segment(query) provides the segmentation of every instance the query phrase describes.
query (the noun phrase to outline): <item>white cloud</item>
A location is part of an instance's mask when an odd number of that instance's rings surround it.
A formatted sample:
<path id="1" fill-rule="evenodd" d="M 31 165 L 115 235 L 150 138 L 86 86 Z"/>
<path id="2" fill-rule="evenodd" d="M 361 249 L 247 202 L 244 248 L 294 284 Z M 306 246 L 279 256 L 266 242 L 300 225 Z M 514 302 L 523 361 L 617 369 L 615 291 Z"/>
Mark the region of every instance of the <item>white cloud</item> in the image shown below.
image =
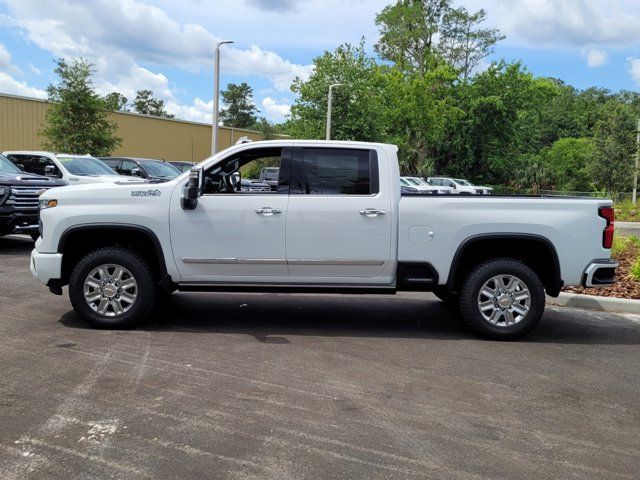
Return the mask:
<path id="1" fill-rule="evenodd" d="M 36 75 L 41 75 L 42 73 L 42 72 L 39 68 L 34 65 L 30 63 L 29 64 L 29 68 L 32 73 Z"/>
<path id="2" fill-rule="evenodd" d="M 636 58 L 628 58 L 627 65 L 628 71 L 631 76 L 636 83 L 640 86 L 640 59 Z"/>
<path id="3" fill-rule="evenodd" d="M 507 43 L 524 43 L 530 45 L 562 45 L 584 47 L 595 44 L 603 46 L 616 47 L 628 46 L 640 41 L 640 11 L 637 0 L 499 0 L 489 3 L 484 0 L 466 0 L 462 2 L 470 9 L 485 8 L 488 12 L 489 23 L 501 29 L 507 36 Z"/>
<path id="4" fill-rule="evenodd" d="M 0 72 L 16 73 L 20 73 L 20 69 L 14 66 L 11 61 L 11 55 L 3 44 L 0 43 Z"/>
<path id="5" fill-rule="evenodd" d="M 119 91 L 130 99 L 134 98 L 136 90 L 149 89 L 158 97 L 163 99 L 178 117 L 205 122 L 208 114 L 202 110 L 202 99 L 195 99 L 191 105 L 183 105 L 176 99 L 180 90 L 162 73 L 154 72 L 155 68 L 163 66 L 175 67 L 195 73 L 212 66 L 214 45 L 220 39 L 199 24 L 178 22 L 163 9 L 135 0 L 97 0 L 82 2 L 71 0 L 33 0 L 26 2 L 19 0 L 6 0 L 12 17 L 3 18 L 3 22 L 21 30 L 27 39 L 42 49 L 64 58 L 84 57 L 96 65 L 95 81 L 98 92 L 102 94 Z M 277 91 L 288 91 L 294 77 L 308 78 L 313 66 L 297 64 L 271 51 L 253 45 L 248 48 L 226 47 L 222 50 L 225 73 L 265 78 L 269 80 Z M 288 2 L 283 0 L 278 8 L 285 8 Z"/>
<path id="6" fill-rule="evenodd" d="M 265 97 L 262 101 L 263 110 L 267 117 L 277 122 L 285 120 L 287 116 L 289 116 L 291 112 L 291 106 L 285 103 L 279 103 L 271 97 Z"/>
<path id="7" fill-rule="evenodd" d="M 24 82 L 17 81 L 13 77 L 6 73 L 0 71 L 0 92 L 10 94 L 28 97 L 42 98 L 46 98 L 47 95 L 45 91 L 29 86 Z"/>
<path id="8" fill-rule="evenodd" d="M 590 49 L 586 54 L 587 61 L 587 65 L 592 68 L 596 68 L 601 66 L 605 64 L 608 58 L 608 54 L 604 50 L 598 49 Z"/>

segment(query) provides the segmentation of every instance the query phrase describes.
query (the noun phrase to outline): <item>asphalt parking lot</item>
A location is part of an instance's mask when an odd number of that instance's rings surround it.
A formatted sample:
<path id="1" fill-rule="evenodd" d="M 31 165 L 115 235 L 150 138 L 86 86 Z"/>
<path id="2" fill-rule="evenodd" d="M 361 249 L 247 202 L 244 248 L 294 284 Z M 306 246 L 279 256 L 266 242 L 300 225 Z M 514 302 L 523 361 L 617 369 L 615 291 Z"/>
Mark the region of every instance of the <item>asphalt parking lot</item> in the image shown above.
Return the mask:
<path id="1" fill-rule="evenodd" d="M 536 330 L 521 342 L 499 343 L 474 339 L 443 304 L 426 295 L 404 295 L 399 298 L 295 295 L 175 294 L 149 325 L 134 331 L 100 331 L 87 329 L 71 310 L 67 297 L 53 296 L 28 273 L 28 256 L 33 243 L 17 236 L 0 239 L 0 479 L 198 478 L 261 479 L 337 478 L 526 479 L 556 478 L 637 479 L 640 468 L 640 318 L 550 308 Z"/>

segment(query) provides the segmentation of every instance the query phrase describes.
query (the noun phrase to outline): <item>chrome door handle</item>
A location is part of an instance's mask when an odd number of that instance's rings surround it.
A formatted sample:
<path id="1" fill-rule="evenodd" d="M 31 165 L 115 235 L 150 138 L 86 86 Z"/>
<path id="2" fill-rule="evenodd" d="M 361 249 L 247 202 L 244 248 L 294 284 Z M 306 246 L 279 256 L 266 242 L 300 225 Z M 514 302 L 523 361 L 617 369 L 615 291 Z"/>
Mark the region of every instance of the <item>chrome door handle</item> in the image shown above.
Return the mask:
<path id="1" fill-rule="evenodd" d="M 265 216 L 270 216 L 280 214 L 282 213 L 282 210 L 269 207 L 262 207 L 255 210 L 255 213 L 258 214 Z"/>
<path id="2" fill-rule="evenodd" d="M 373 208 L 366 208 L 368 209 L 360 210 L 359 214 L 372 218 L 370 217 L 375 217 L 379 215 L 385 215 L 386 211 Z"/>

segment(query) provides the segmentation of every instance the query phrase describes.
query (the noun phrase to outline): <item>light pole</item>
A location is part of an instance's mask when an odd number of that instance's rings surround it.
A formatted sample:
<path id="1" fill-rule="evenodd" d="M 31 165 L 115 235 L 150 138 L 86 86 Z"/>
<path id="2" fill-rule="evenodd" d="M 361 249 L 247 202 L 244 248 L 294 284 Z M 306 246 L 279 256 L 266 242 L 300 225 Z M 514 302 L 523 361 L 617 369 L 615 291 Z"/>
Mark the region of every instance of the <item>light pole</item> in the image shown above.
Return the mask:
<path id="1" fill-rule="evenodd" d="M 638 119 L 637 131 L 636 140 L 636 147 L 635 164 L 633 182 L 633 186 L 632 201 L 634 205 L 637 203 L 638 181 L 638 175 L 640 167 L 640 119 Z"/>
<path id="2" fill-rule="evenodd" d="M 334 84 L 330 85 L 328 95 L 327 121 L 326 124 L 326 140 L 330 140 L 331 138 L 332 111 L 332 96 L 334 87 L 343 86 L 339 83 Z"/>
<path id="3" fill-rule="evenodd" d="M 222 45 L 235 43 L 232 41 L 222 41 L 217 43 L 217 46 L 215 52 L 214 77 L 214 87 L 213 110 L 212 137 L 212 142 L 211 151 L 212 155 L 217 152 L 218 134 L 219 112 L 219 88 L 220 54 L 220 48 Z"/>

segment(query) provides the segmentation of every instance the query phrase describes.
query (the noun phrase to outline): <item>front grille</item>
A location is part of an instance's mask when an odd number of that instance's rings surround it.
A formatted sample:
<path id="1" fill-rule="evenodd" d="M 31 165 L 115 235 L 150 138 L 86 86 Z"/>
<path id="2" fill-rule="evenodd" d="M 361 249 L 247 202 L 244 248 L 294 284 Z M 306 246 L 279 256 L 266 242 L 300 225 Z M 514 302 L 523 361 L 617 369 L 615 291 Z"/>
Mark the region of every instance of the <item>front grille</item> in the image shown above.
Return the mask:
<path id="1" fill-rule="evenodd" d="M 48 189 L 48 187 L 17 186 L 16 186 L 11 186 L 11 194 L 5 205 L 12 205 L 16 211 L 22 212 L 25 211 L 30 211 L 37 212 L 38 208 L 39 194 Z"/>

